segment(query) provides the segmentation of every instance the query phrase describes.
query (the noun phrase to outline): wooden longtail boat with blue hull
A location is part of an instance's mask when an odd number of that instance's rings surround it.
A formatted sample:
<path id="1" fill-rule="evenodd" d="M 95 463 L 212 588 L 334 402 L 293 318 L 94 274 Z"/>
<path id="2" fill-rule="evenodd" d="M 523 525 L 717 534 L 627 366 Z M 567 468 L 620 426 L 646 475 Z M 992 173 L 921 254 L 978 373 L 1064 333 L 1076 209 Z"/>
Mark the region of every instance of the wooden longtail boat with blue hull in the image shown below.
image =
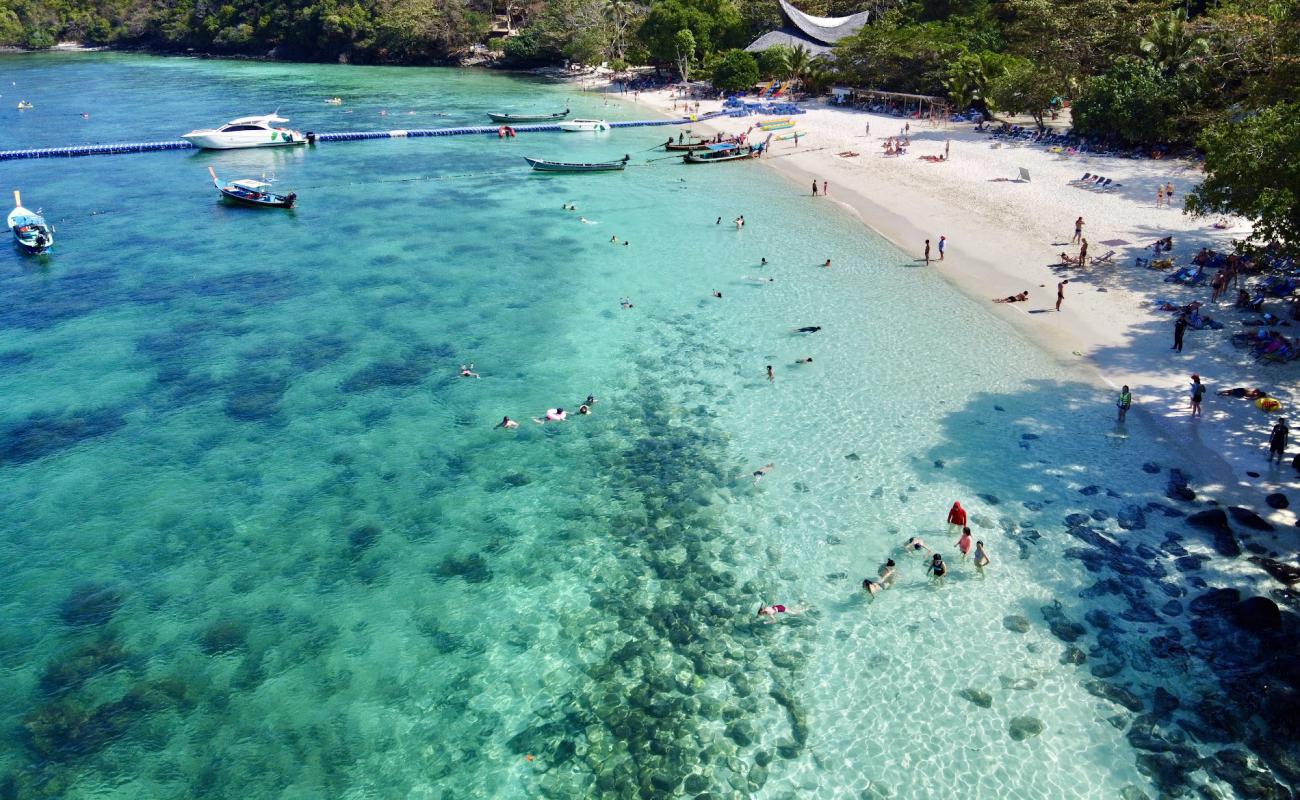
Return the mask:
<path id="1" fill-rule="evenodd" d="M 213 168 L 208 167 L 214 185 L 225 199 L 238 203 L 255 207 L 292 209 L 296 201 L 297 193 L 282 195 L 270 192 L 271 185 L 263 181 L 251 180 L 236 180 L 224 185 L 218 179 Z"/>
<path id="2" fill-rule="evenodd" d="M 556 122 L 569 116 L 570 110 L 566 108 L 563 112 L 548 114 L 540 114 L 530 115 L 522 114 L 488 113 L 489 118 L 494 122 L 503 124 L 549 122 Z"/>
<path id="3" fill-rule="evenodd" d="M 710 144 L 707 150 L 687 153 L 683 156 L 683 162 L 687 164 L 698 164 L 745 160 L 759 157 L 764 151 L 766 144 L 754 145 L 741 145 L 733 143 Z"/>
<path id="4" fill-rule="evenodd" d="M 53 228 L 47 224 L 41 214 L 23 207 L 19 190 L 14 190 L 15 208 L 8 214 L 7 225 L 11 230 L 17 247 L 26 255 L 41 255 L 54 245 Z"/>
<path id="5" fill-rule="evenodd" d="M 610 162 L 576 163 L 547 161 L 547 160 L 524 157 L 534 170 L 549 172 L 586 172 L 619 171 L 624 170 L 630 159 L 630 155 L 625 155 L 621 160 Z"/>

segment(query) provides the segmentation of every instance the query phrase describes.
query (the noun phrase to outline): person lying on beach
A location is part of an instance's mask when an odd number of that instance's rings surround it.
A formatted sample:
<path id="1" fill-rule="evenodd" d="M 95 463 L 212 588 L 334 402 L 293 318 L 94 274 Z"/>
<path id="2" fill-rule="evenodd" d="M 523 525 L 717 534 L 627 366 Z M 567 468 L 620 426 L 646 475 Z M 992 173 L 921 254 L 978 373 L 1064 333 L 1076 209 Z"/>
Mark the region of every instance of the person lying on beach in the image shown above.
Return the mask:
<path id="1" fill-rule="evenodd" d="M 792 616 L 800 614 L 808 610 L 806 607 L 794 608 L 779 604 L 773 604 L 771 605 L 761 606 L 758 612 L 758 617 L 764 618 L 764 624 L 771 624 L 777 622 L 777 614 L 787 614 Z"/>
<path id="2" fill-rule="evenodd" d="M 772 462 L 761 467 L 753 472 L 752 475 L 754 479 L 754 484 L 757 485 L 760 480 L 774 468 L 775 464 Z"/>
<path id="3" fill-rule="evenodd" d="M 860 155 L 858 152 L 852 151 L 844 151 L 837 154 L 840 157 L 845 158 L 849 158 L 856 157 Z"/>
<path id="4" fill-rule="evenodd" d="M 807 326 L 796 329 L 794 332 L 801 333 L 812 333 L 817 332 L 821 330 L 821 326 Z"/>
<path id="5" fill-rule="evenodd" d="M 1029 292 L 1026 290 L 1016 295 L 1010 296 L 1003 298 L 997 298 L 993 299 L 993 303 L 1011 303 L 1028 301 L 1029 296 Z"/>
<path id="6" fill-rule="evenodd" d="M 1079 259 L 1077 256 L 1073 256 L 1064 252 L 1058 254 L 1059 263 L 1069 265 L 1075 265 L 1079 264 Z"/>
<path id="7" fill-rule="evenodd" d="M 496 428 L 513 429 L 518 427 L 518 423 L 507 416 L 504 416 L 502 421 L 495 426 Z"/>
<path id="8" fill-rule="evenodd" d="M 1237 398 L 1255 399 L 1269 397 L 1268 393 L 1258 388 L 1247 389 L 1244 387 L 1236 387 L 1229 389 L 1224 389 L 1217 392 L 1218 396 L 1229 396 Z"/>
<path id="9" fill-rule="evenodd" d="M 480 378 L 480 375 L 472 371 L 474 365 L 471 362 L 470 364 L 461 366 L 459 375 L 462 377 L 475 378 Z"/>
<path id="10" fill-rule="evenodd" d="M 940 155 L 925 155 L 919 156 L 920 159 L 931 163 L 940 163 L 946 160 L 941 153 Z"/>
<path id="11" fill-rule="evenodd" d="M 905 550 L 913 552 L 919 552 L 924 549 L 927 552 L 932 552 L 931 547 L 930 549 L 920 537 L 910 537 L 904 545 Z"/>
<path id="12" fill-rule="evenodd" d="M 538 424 L 544 424 L 548 422 L 563 421 L 567 421 L 567 413 L 561 408 L 548 409 L 544 418 L 532 418 Z"/>

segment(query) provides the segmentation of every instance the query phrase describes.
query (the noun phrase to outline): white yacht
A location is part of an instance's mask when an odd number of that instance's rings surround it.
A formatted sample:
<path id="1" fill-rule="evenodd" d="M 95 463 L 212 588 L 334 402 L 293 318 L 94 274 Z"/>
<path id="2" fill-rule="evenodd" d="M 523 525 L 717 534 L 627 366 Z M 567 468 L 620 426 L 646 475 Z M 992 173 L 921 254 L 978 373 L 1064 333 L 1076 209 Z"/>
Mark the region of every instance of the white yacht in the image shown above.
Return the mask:
<path id="1" fill-rule="evenodd" d="M 308 139 L 303 133 L 283 127 L 276 127 L 276 123 L 285 123 L 287 119 L 272 114 L 235 119 L 217 129 L 197 130 L 189 132 L 181 137 L 198 147 L 208 149 L 233 149 L 306 144 Z"/>
<path id="2" fill-rule="evenodd" d="M 598 131 L 609 131 L 609 125 L 605 120 L 582 119 L 573 119 L 560 122 L 559 127 L 564 131 L 575 132 Z"/>

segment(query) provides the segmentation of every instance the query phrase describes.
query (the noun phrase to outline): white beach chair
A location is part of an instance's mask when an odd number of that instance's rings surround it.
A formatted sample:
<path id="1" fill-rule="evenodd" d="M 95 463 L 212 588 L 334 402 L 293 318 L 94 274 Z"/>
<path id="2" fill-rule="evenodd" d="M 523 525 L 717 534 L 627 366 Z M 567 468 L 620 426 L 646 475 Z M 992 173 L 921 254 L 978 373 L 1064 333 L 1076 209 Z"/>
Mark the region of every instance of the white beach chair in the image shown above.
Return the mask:
<path id="1" fill-rule="evenodd" d="M 1030 173 L 1026 168 L 1020 167 L 1019 170 L 1019 182 L 1030 182 Z"/>

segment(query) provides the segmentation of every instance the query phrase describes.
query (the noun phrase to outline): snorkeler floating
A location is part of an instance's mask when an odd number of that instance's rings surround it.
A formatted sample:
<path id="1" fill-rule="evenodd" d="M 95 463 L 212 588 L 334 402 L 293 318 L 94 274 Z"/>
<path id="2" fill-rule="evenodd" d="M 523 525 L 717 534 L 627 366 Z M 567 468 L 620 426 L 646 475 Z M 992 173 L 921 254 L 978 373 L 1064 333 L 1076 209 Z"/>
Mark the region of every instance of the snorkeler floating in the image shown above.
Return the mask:
<path id="1" fill-rule="evenodd" d="M 757 485 L 760 480 L 774 468 L 775 465 L 773 461 L 756 470 L 752 474 L 754 480 L 754 484 Z"/>

